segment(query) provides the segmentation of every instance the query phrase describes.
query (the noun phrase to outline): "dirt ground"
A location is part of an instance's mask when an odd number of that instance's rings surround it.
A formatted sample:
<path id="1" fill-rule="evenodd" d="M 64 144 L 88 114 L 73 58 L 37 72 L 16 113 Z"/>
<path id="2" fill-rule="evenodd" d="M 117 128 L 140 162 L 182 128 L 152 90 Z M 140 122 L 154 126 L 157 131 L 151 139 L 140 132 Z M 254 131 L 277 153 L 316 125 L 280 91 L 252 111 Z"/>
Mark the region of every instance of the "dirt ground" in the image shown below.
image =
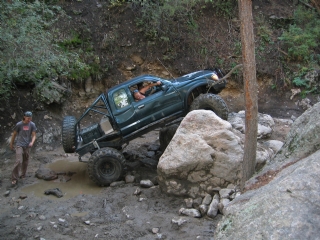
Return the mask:
<path id="1" fill-rule="evenodd" d="M 10 189 L 10 176 L 14 160 L 14 153 L 7 153 L 1 163 L 1 185 L 0 235 L 0 239 L 119 239 L 213 239 L 214 230 L 222 215 L 218 215 L 214 220 L 207 217 L 195 218 L 179 215 L 179 209 L 185 206 L 183 198 L 172 197 L 162 193 L 157 185 L 150 188 L 141 188 L 139 181 L 147 179 L 154 181 L 156 174 L 156 167 L 141 166 L 129 169 L 129 173 L 136 177 L 135 182 L 112 187 L 99 187 L 89 180 L 86 170 L 86 163 L 80 163 L 76 154 L 64 154 L 62 147 L 58 147 L 52 151 L 44 149 L 39 146 L 35 146 L 25 179 L 19 181 L 18 186 Z M 144 151 L 150 145 L 158 145 L 158 131 L 153 131 L 133 141 L 124 150 L 132 153 Z M 41 166 L 45 167 L 60 173 L 75 173 L 69 178 L 61 174 L 57 180 L 47 181 L 36 178 L 35 173 Z M 283 140 L 289 130 L 290 126 L 280 121 L 276 121 L 276 127 L 271 139 Z M 63 192 L 63 197 L 59 198 L 53 195 L 44 195 L 45 190 L 58 188 Z M 139 187 L 141 194 L 137 195 L 133 194 Z"/>

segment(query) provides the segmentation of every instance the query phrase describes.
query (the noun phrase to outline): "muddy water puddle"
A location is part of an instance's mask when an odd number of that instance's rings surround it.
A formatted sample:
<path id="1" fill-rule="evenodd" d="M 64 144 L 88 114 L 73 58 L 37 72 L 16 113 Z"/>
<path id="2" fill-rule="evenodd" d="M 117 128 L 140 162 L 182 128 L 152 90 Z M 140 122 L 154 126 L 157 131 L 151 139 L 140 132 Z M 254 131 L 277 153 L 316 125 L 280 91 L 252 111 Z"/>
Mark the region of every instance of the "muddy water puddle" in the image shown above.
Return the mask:
<path id="1" fill-rule="evenodd" d="M 89 179 L 87 172 L 87 164 L 79 162 L 70 162 L 66 160 L 59 160 L 55 162 L 45 166 L 57 173 L 74 173 L 69 175 L 60 174 L 58 179 L 47 181 L 40 179 L 35 183 L 31 185 L 25 187 L 20 190 L 27 194 L 32 194 L 37 197 L 50 199 L 55 200 L 65 200 L 74 197 L 78 195 L 87 194 L 93 195 L 99 193 L 102 189 Z M 44 192 L 49 189 L 53 189 L 58 188 L 63 192 L 63 197 L 59 198 L 54 195 L 45 195 Z"/>

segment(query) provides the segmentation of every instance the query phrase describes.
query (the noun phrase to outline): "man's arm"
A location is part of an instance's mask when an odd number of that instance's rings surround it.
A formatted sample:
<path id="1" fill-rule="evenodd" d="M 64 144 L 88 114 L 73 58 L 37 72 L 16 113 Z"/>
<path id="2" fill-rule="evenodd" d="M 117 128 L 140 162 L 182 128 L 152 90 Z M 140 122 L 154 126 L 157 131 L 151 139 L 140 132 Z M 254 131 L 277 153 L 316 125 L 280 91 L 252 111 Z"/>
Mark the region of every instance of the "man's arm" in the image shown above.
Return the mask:
<path id="1" fill-rule="evenodd" d="M 140 89 L 139 92 L 143 93 L 144 95 L 146 91 L 150 88 L 154 86 L 161 85 L 161 82 L 159 81 L 155 82 L 157 83 L 152 83 Z"/>
<path id="2" fill-rule="evenodd" d="M 32 133 L 32 139 L 30 143 L 29 142 L 29 147 L 32 147 L 36 139 L 36 133 L 34 130 Z"/>
<path id="3" fill-rule="evenodd" d="M 17 131 L 14 131 L 11 138 L 10 145 L 10 149 L 13 150 L 14 149 L 13 144 L 14 146 L 14 142 L 17 134 Z"/>

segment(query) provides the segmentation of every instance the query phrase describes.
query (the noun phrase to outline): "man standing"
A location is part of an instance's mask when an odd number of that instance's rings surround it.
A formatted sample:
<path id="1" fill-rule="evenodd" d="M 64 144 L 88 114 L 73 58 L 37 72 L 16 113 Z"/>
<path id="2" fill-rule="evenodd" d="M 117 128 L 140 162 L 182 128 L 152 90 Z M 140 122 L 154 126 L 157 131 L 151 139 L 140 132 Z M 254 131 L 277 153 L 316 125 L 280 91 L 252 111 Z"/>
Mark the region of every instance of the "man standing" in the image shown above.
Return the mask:
<path id="1" fill-rule="evenodd" d="M 19 176 L 19 171 L 21 167 L 21 173 L 20 178 L 24 178 L 26 174 L 29 159 L 29 155 L 30 149 L 33 145 L 36 139 L 36 131 L 37 129 L 35 123 L 31 121 L 32 119 L 32 112 L 28 111 L 24 113 L 23 120 L 17 123 L 14 129 L 10 144 L 11 150 L 14 150 L 14 142 L 17 135 L 16 148 L 15 147 L 16 152 L 16 161 L 13 169 L 11 178 L 12 180 L 12 186 L 14 187 L 17 183 Z"/>

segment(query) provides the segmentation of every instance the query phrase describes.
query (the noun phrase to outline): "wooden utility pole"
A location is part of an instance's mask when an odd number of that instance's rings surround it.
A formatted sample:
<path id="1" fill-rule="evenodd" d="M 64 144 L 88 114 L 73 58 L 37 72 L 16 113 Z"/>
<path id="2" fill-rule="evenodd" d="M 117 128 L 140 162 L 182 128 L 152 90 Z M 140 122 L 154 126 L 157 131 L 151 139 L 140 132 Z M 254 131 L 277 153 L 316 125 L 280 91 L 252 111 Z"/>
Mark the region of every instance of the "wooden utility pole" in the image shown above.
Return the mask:
<path id="1" fill-rule="evenodd" d="M 253 20 L 252 11 L 252 0 L 239 0 L 238 2 L 241 25 L 240 31 L 241 31 L 242 54 L 243 66 L 244 89 L 245 95 L 245 140 L 244 147 L 243 170 L 243 174 L 240 189 L 244 189 L 245 182 L 254 174 L 255 168 L 256 155 L 257 141 L 257 118 L 258 114 L 257 93 L 258 92 L 256 78 L 255 46 L 254 43 Z"/>

